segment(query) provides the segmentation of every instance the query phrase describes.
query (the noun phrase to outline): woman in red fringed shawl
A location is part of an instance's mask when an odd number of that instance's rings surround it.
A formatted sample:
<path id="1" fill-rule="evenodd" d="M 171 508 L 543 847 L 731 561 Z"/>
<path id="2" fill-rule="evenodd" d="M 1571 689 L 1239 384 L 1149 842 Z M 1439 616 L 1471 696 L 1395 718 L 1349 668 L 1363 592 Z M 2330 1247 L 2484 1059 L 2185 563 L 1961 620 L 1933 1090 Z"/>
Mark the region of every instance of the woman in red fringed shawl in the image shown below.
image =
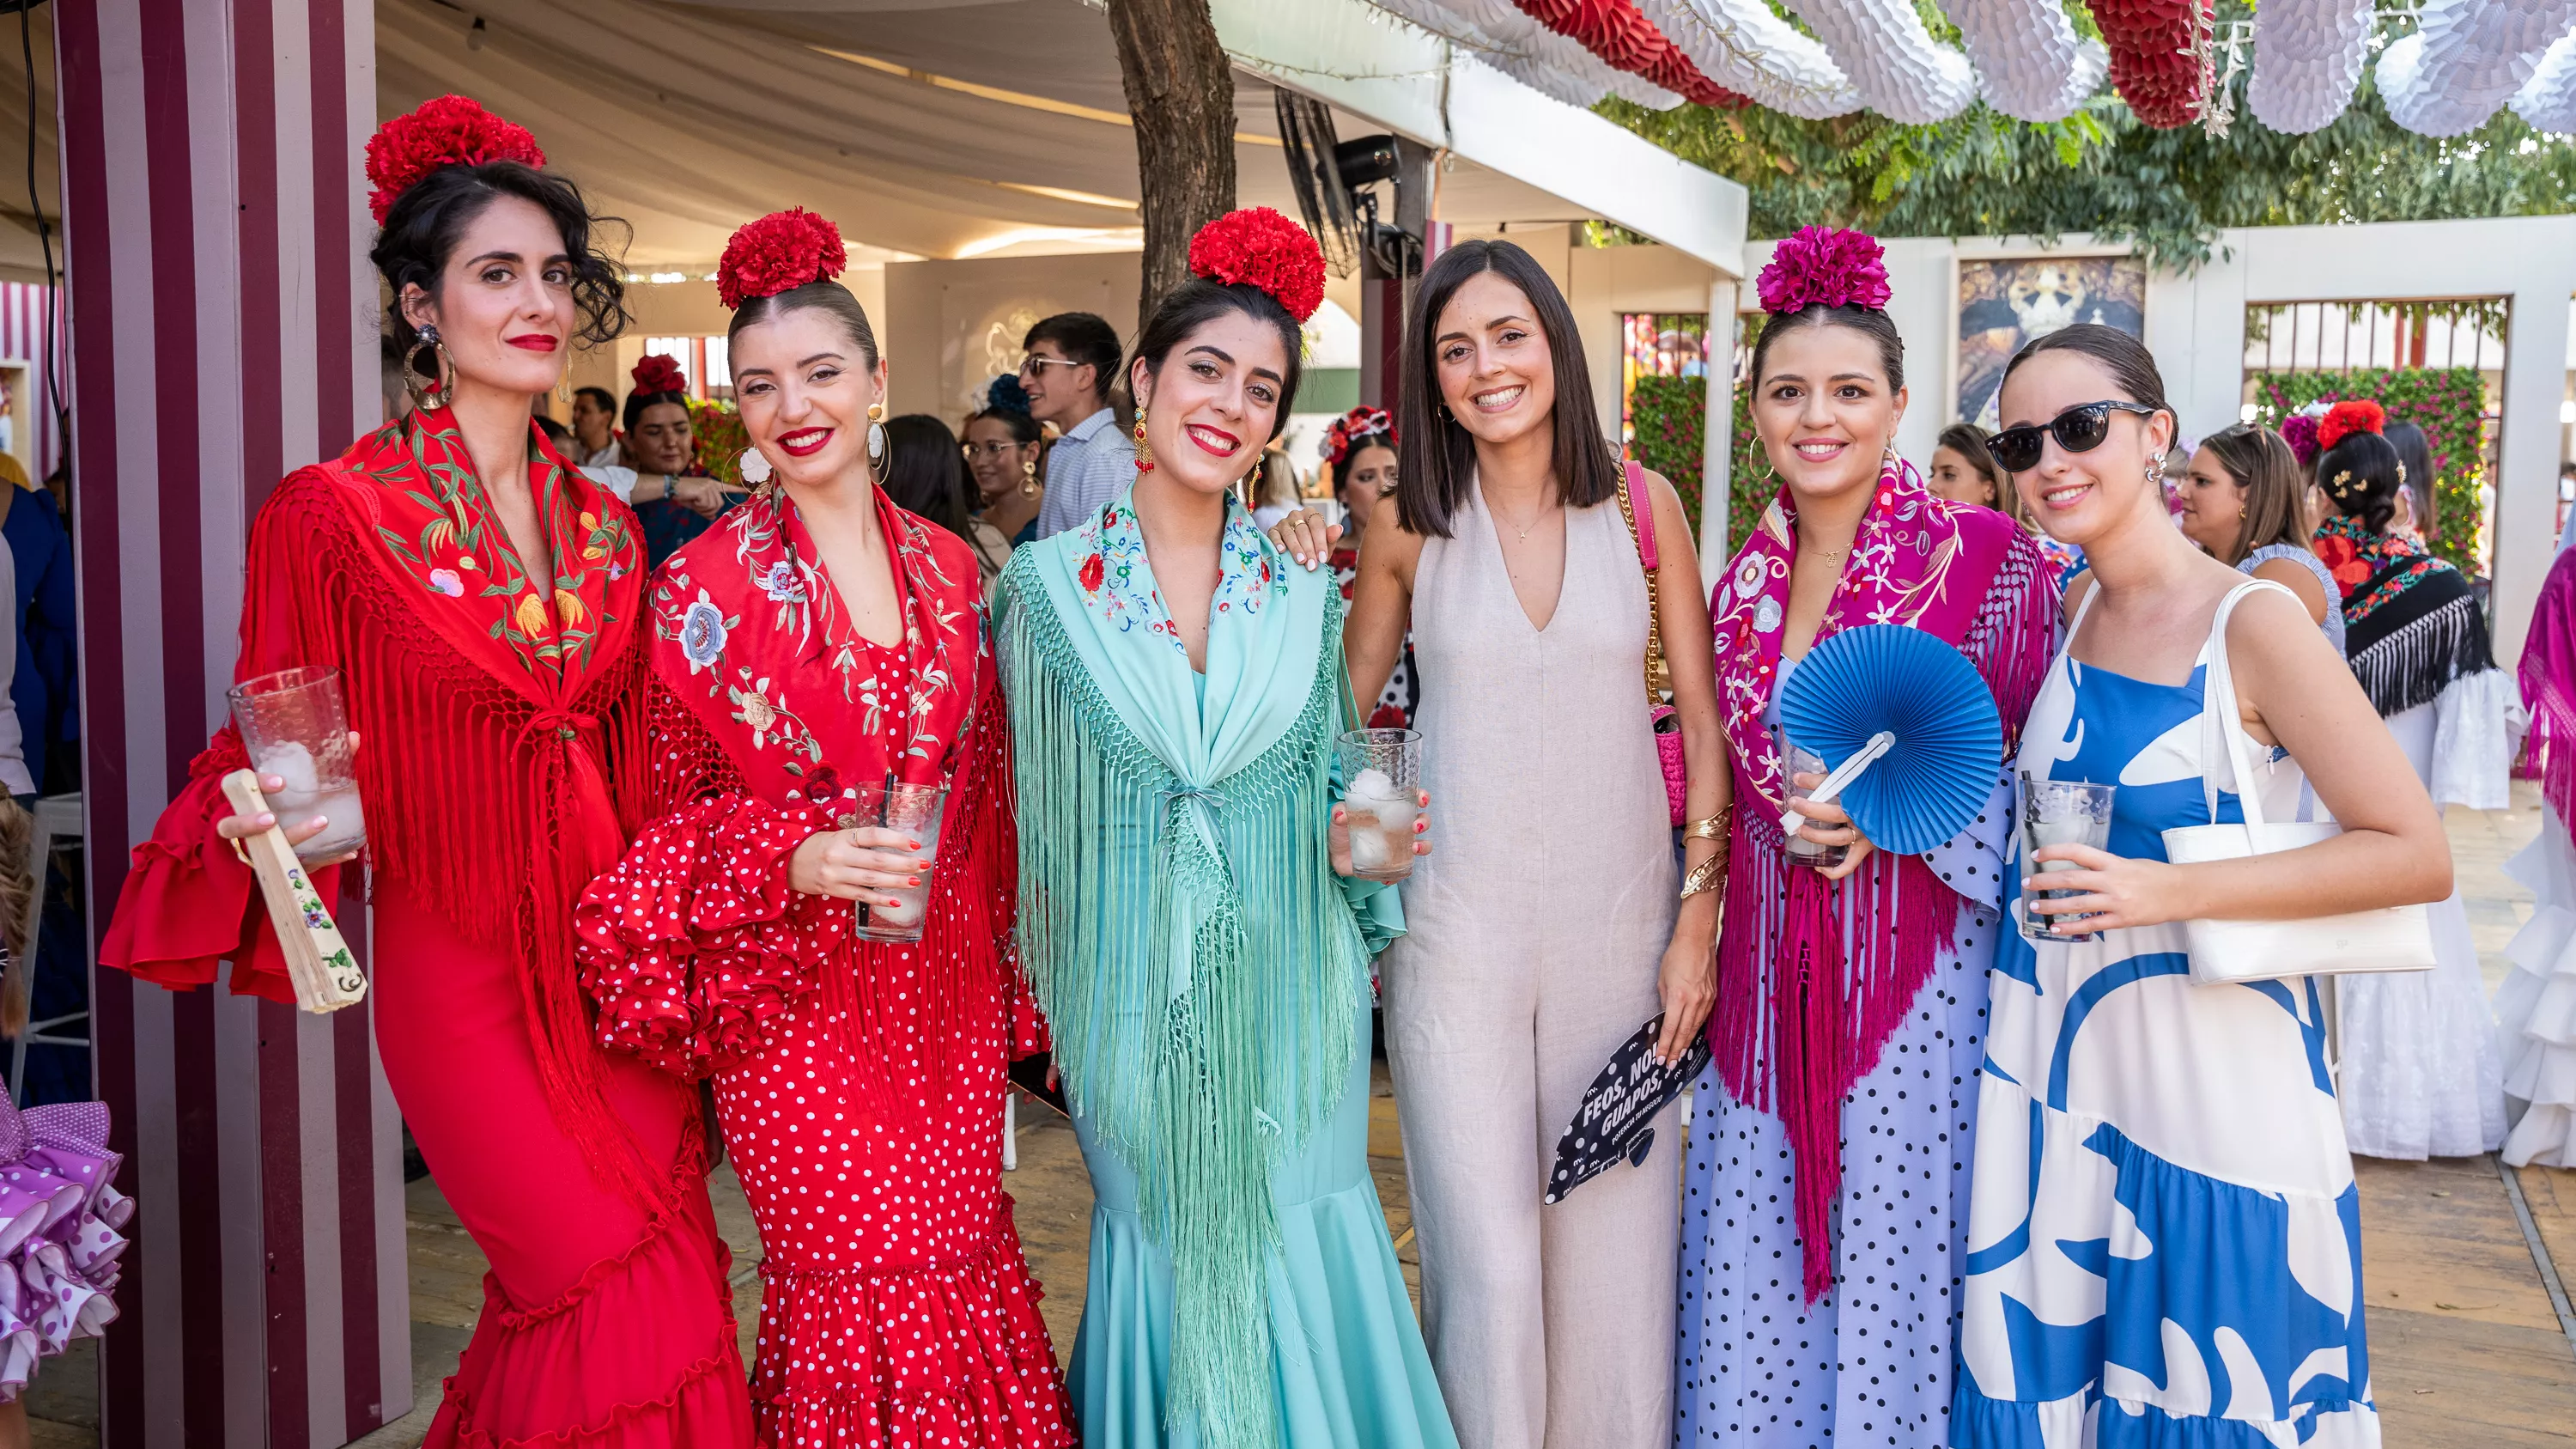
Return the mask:
<path id="1" fill-rule="evenodd" d="M 367 151 L 381 233 L 373 254 L 395 297 L 394 335 L 410 348 L 421 407 L 326 463 L 299 470 L 270 494 L 251 531 L 238 678 L 301 664 L 340 669 L 355 731 L 373 874 L 373 1020 L 382 1063 L 404 1117 L 446 1198 L 491 1264 L 485 1309 L 428 1436 L 431 1446 L 613 1444 L 622 1449 L 721 1449 L 751 1442 L 723 1244 L 708 1204 L 697 1102 L 684 1084 L 595 1048 L 572 954 L 572 908 L 582 885 L 618 859 L 643 790 L 642 574 L 632 515 L 549 448 L 530 418 L 576 337 L 604 341 L 624 318 L 614 264 L 590 248 L 590 220 L 573 185 L 549 174 L 528 132 L 448 96 L 386 125 Z M 229 957 L 234 991 L 295 1000 L 251 875 L 229 839 L 270 822 L 232 820 L 217 782 L 247 760 L 230 726 L 192 766 L 189 783 L 136 854 L 102 953 L 107 963 L 177 990 L 209 982 Z"/>
<path id="2" fill-rule="evenodd" d="M 729 243 L 718 277 L 733 316 L 730 357 L 744 424 L 775 481 L 671 557 L 652 591 L 652 821 L 622 863 L 592 886 L 578 913 L 584 983 L 598 1001 L 600 1039 L 686 1081 L 712 1075 L 725 1139 L 761 1229 L 765 1294 L 752 1391 L 761 1443 L 803 1449 L 890 1445 L 1046 1449 L 1075 1442 L 1066 1399 L 999 1175 L 1006 1062 L 1043 1042 L 1009 947 L 1018 878 L 1008 731 L 971 546 L 890 502 L 876 485 L 884 375 L 867 317 L 837 281 L 845 250 L 830 222 L 796 210 L 749 223 Z M 907 835 L 842 819 L 849 788 L 897 780 L 948 787 L 945 825 L 926 869 Z M 928 913 L 919 943 L 877 945 L 854 936 L 857 908 L 901 906 L 888 891 L 929 876 Z"/>
<path id="3" fill-rule="evenodd" d="M 1767 317 L 1752 358 L 1752 416 L 1783 489 L 1722 575 L 1711 606 L 1735 804 L 1711 1037 L 1715 1062 L 1697 1094 L 1687 1161 L 1676 1389 L 1679 1438 L 1756 1445 L 1945 1445 L 1986 972 L 1998 928 L 2009 795 L 1998 759 L 1996 798 L 1975 827 L 1922 857 L 1876 853 L 1833 806 L 1800 805 L 1809 843 L 1849 850 L 1831 869 L 1792 863 L 1776 823 L 1789 801 L 1821 781 L 1786 767 L 1777 730 L 1777 689 L 1814 644 L 1849 626 L 1897 622 L 1940 635 L 1977 664 L 2012 735 L 2050 661 L 2058 600 L 2053 571 L 2026 533 L 1997 511 L 1939 500 L 1892 450 L 1905 399 L 1901 341 L 1883 309 L 1890 294 L 1877 243 L 1856 233 L 1807 228 L 1782 245 L 1758 281 Z"/>

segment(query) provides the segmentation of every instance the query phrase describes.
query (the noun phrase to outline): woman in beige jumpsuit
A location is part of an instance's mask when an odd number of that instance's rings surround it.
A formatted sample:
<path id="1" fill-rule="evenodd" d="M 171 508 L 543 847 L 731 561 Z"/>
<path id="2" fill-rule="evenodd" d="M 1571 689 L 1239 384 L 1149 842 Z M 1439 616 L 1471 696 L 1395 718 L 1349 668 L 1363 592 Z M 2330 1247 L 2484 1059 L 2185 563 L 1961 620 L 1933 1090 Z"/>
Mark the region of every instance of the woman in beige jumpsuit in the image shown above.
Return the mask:
<path id="1" fill-rule="evenodd" d="M 1369 698 L 1391 669 L 1409 623 L 1422 679 L 1425 786 L 1443 803 L 1442 846 L 1402 888 L 1409 932 L 1382 960 L 1387 1032 L 1423 1267 L 1424 1315 L 1431 1354 L 1464 1449 L 1642 1449 L 1669 1444 L 1680 1133 L 1671 1109 L 1643 1166 L 1618 1165 L 1554 1205 L 1541 1205 L 1556 1147 L 1587 1086 L 1625 1038 L 1663 1009 L 1661 1052 L 1677 1058 L 1709 1014 L 1723 828 L 1686 842 L 1695 893 L 1684 898 L 1642 677 L 1650 592 L 1618 495 L 1621 466 L 1598 424 L 1571 314 L 1548 276 L 1512 243 L 1474 241 L 1444 252 L 1422 280 L 1405 339 L 1399 486 L 1366 530 L 1346 644 L 1353 689 Z M 1680 501 L 1661 477 L 1640 472 L 1635 506 L 1653 508 L 1661 636 L 1686 750 L 1690 820 L 1720 819 L 1726 795 L 1705 602 Z M 1320 520 L 1302 514 L 1281 525 L 1280 540 L 1303 560 L 1322 557 Z"/>

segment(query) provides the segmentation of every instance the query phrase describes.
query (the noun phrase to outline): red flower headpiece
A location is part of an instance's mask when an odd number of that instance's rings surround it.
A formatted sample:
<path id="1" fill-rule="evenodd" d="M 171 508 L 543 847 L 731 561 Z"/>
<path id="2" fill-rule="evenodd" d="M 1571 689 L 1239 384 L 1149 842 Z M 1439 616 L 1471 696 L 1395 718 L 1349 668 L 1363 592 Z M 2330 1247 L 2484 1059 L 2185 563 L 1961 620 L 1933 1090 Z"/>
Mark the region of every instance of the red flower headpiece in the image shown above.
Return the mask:
<path id="1" fill-rule="evenodd" d="M 498 117 L 467 97 L 451 94 L 425 102 L 415 110 L 384 123 L 365 146 L 365 172 L 373 187 L 369 204 L 375 222 L 381 227 L 399 197 L 426 177 L 449 166 L 476 165 L 506 160 L 542 169 L 546 159 L 529 130 Z"/>
<path id="2" fill-rule="evenodd" d="M 1324 435 L 1324 453 L 1327 464 L 1338 466 L 1357 447 L 1366 440 L 1382 437 L 1390 449 L 1396 445 L 1396 433 L 1391 415 L 1384 409 L 1364 405 L 1355 408 L 1327 425 Z"/>
<path id="3" fill-rule="evenodd" d="M 634 391 L 643 394 L 654 394 L 670 392 L 687 393 L 688 387 L 684 370 L 676 359 L 664 354 L 648 354 L 641 358 L 630 373 Z"/>
<path id="4" fill-rule="evenodd" d="M 2320 449 L 2329 450 L 2346 437 L 2356 433 L 2382 434 L 2385 423 L 2385 412 L 2379 403 L 2365 399 L 2336 402 L 2318 424 L 2317 439 Z"/>
<path id="5" fill-rule="evenodd" d="M 729 239 L 718 266 L 719 297 L 728 309 L 738 309 L 746 300 L 774 295 L 816 282 L 836 278 L 848 265 L 841 232 L 831 221 L 800 208 L 774 213 L 743 225 Z"/>
<path id="6" fill-rule="evenodd" d="M 1313 316 L 1324 300 L 1325 262 L 1318 243 L 1300 226 L 1272 208 L 1259 207 L 1236 210 L 1203 226 L 1190 243 L 1188 259 L 1192 273 L 1224 285 L 1249 284 L 1272 296 L 1301 325 Z"/>
<path id="7" fill-rule="evenodd" d="M 1791 315 L 1810 306 L 1884 308 L 1892 296 L 1881 245 L 1872 237 L 1858 231 L 1809 225 L 1777 244 L 1773 258 L 1757 277 L 1759 301 L 1766 313 Z"/>

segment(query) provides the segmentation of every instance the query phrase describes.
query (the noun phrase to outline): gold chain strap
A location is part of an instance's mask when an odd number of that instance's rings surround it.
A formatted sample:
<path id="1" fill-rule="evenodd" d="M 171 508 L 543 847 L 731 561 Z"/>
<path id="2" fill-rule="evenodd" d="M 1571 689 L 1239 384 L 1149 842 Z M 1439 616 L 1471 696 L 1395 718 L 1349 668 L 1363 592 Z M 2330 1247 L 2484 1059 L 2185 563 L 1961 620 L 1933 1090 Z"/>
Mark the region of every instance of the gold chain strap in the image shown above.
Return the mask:
<path id="1" fill-rule="evenodd" d="M 1650 708 L 1664 705 L 1669 672 L 1660 639 L 1660 608 L 1657 569 L 1643 568 L 1649 596 L 1649 638 L 1643 662 L 1643 678 Z M 1629 470 L 1624 461 L 1619 468 L 1618 500 L 1634 546 L 1638 548 L 1643 566 L 1642 544 L 1629 485 Z"/>

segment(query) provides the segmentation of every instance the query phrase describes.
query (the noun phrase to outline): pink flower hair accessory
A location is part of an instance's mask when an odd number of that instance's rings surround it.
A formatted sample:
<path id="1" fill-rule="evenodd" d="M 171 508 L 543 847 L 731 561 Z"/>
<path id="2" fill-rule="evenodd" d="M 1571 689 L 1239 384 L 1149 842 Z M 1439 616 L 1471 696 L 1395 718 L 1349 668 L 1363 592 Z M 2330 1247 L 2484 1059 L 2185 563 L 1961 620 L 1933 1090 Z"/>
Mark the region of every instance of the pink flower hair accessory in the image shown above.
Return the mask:
<path id="1" fill-rule="evenodd" d="M 1793 314 L 1812 306 L 1883 309 L 1892 296 L 1881 245 L 1873 238 L 1855 230 L 1809 225 L 1777 244 L 1772 260 L 1757 277 L 1758 301 L 1766 312 L 1777 315 Z"/>

